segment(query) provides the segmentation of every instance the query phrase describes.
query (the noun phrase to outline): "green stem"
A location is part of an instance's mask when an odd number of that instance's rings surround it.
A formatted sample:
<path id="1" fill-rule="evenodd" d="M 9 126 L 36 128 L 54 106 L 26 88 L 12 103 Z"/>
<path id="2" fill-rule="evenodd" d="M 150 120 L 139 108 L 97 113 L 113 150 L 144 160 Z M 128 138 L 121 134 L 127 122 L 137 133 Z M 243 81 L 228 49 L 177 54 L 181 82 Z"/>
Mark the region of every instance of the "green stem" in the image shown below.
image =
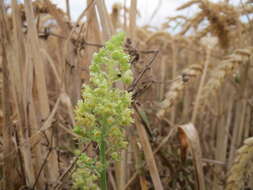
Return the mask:
<path id="1" fill-rule="evenodd" d="M 103 168 L 100 174 L 100 182 L 101 190 L 107 190 L 107 176 L 106 161 L 106 143 L 104 137 L 104 132 L 101 136 L 100 152 L 100 161 L 102 164 Z"/>

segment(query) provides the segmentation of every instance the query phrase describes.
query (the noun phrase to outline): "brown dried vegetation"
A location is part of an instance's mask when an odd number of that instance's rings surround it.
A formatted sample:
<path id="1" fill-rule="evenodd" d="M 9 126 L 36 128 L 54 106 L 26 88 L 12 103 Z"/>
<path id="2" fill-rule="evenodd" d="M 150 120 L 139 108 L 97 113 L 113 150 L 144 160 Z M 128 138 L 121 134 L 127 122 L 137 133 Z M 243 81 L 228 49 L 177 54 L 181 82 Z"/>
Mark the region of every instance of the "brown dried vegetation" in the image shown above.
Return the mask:
<path id="1" fill-rule="evenodd" d="M 246 188 L 253 188 L 252 177 L 252 165 L 253 151 L 252 147 L 253 123 L 252 75 L 253 31 L 251 16 L 253 7 L 250 1 L 235 6 L 225 1 L 216 3 L 206 0 L 192 0 L 179 7 L 178 10 L 188 9 L 192 6 L 199 6 L 197 13 L 191 17 L 179 16 L 171 17 L 161 26 L 161 30 L 150 30 L 151 26 L 140 27 L 135 24 L 138 16 L 137 0 L 132 0 L 129 8 L 118 4 L 113 7 L 112 13 L 108 13 L 103 0 L 87 0 L 87 6 L 76 22 L 71 21 L 68 6 L 66 12 L 60 9 L 49 0 L 25 1 L 22 5 L 13 0 L 7 5 L 4 0 L 0 0 L 0 54 L 1 76 L 0 147 L 0 189 L 7 190 L 35 189 L 40 190 L 71 189 L 71 174 L 75 168 L 76 158 L 73 153 L 76 147 L 75 134 L 71 132 L 74 125 L 73 109 L 79 98 L 82 84 L 87 82 L 89 75 L 88 67 L 93 54 L 118 30 L 126 31 L 128 38 L 125 44 L 125 49 L 131 56 L 131 62 L 135 78 L 133 84 L 127 89 L 133 93 L 133 106 L 135 110 L 135 123 L 126 132 L 129 143 L 128 151 L 122 153 L 122 161 L 111 166 L 108 172 L 109 180 L 109 189 L 119 190 L 136 189 L 173 189 L 177 190 L 186 189 L 219 189 L 236 190 Z M 166 31 L 173 23 L 180 23 L 180 32 L 171 34 Z M 95 147 L 89 147 L 86 151 L 92 154 L 96 153 Z"/>

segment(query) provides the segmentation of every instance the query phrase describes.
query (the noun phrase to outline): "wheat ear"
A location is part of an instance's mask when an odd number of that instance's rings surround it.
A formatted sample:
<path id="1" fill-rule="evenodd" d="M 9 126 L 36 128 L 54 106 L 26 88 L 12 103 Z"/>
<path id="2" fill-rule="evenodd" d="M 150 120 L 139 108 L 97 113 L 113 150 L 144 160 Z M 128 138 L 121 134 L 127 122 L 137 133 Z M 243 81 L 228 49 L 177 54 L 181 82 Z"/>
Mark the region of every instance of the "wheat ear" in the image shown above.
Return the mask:
<path id="1" fill-rule="evenodd" d="M 169 111 L 169 109 L 173 106 L 180 96 L 181 92 L 183 91 L 186 86 L 186 84 L 192 81 L 202 74 L 203 70 L 203 64 L 195 64 L 193 65 L 192 65 L 188 68 L 182 72 L 181 76 L 180 76 L 173 82 L 169 91 L 165 94 L 165 98 L 162 102 L 161 104 L 161 108 L 158 112 L 157 115 L 160 119 L 161 118 L 165 115 L 165 113 Z"/>
<path id="2" fill-rule="evenodd" d="M 253 50 L 252 48 L 248 48 L 244 49 L 240 49 L 236 50 L 233 54 L 225 58 L 214 70 L 211 77 L 207 83 L 202 95 L 202 100 L 207 99 L 210 94 L 210 93 L 214 92 L 218 90 L 225 79 L 228 76 L 236 72 L 240 66 L 241 65 L 247 60 L 248 60 Z"/>
<path id="3" fill-rule="evenodd" d="M 252 161 L 253 159 L 253 137 L 252 137 L 250 138 L 249 138 L 244 141 L 244 145 L 237 151 L 235 159 L 233 164 L 229 172 L 229 175 L 227 179 L 226 186 L 225 190 L 237 190 L 241 189 L 244 185 L 245 180 L 246 176 L 253 173 Z"/>

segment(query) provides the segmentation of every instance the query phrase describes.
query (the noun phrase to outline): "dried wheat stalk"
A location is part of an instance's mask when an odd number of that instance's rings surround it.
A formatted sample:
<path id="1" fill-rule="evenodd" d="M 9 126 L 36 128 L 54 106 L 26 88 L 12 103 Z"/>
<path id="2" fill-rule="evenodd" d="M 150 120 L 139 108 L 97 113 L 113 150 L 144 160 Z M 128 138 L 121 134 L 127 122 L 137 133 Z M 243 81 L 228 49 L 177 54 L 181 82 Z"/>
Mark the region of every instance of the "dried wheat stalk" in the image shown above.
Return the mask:
<path id="1" fill-rule="evenodd" d="M 250 138 L 249 138 L 244 141 L 244 145 L 237 151 L 237 154 L 235 158 L 234 163 L 231 168 L 228 176 L 225 190 L 236 190 L 240 189 L 244 186 L 245 178 L 248 175 L 253 173 L 252 167 L 249 166 L 252 165 L 253 155 L 253 137 L 252 137 Z"/>

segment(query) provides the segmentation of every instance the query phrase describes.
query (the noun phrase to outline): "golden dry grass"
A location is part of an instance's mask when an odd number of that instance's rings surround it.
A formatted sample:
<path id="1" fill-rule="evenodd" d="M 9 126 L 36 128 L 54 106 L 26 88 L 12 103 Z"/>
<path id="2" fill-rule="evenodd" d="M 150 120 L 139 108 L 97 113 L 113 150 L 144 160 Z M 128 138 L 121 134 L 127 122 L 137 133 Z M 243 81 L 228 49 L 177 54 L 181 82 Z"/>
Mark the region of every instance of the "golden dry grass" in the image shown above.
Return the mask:
<path id="1" fill-rule="evenodd" d="M 68 5 L 66 11 L 58 8 L 48 0 L 36 1 L 25 0 L 23 4 L 17 4 L 17 0 L 12 0 L 8 6 L 4 0 L 0 0 L 0 53 L 1 75 L 0 150 L 0 170 L 1 190 L 18 190 L 27 188 L 40 190 L 45 189 L 71 189 L 71 175 L 75 167 L 76 159 L 73 152 L 77 146 L 72 129 L 75 125 L 73 109 L 79 98 L 82 84 L 87 82 L 89 77 L 88 67 L 95 52 L 118 30 L 124 30 L 128 37 L 125 44 L 126 51 L 132 56 L 131 62 L 135 80 L 128 90 L 133 92 L 136 122 L 126 132 L 129 143 L 128 150 L 122 153 L 122 161 L 111 166 L 108 172 L 109 180 L 109 189 L 115 190 L 130 189 L 173 189 L 177 190 L 188 189 L 210 189 L 214 190 L 225 189 L 253 188 L 253 183 L 249 180 L 252 173 L 252 138 L 253 134 L 252 125 L 252 84 L 253 23 L 250 16 L 253 11 L 252 3 L 242 3 L 236 6 L 224 1 L 218 3 L 198 0 L 188 1 L 177 10 L 188 9 L 193 5 L 199 6 L 199 11 L 191 17 L 180 16 L 168 18 L 159 31 L 148 26 L 140 27 L 135 24 L 138 16 L 137 0 L 132 0 L 129 8 L 118 4 L 113 7 L 112 13 L 108 12 L 103 1 L 88 0 L 87 6 L 76 22 L 71 21 L 69 5 L 72 1 L 65 1 Z M 179 23 L 180 31 L 171 35 L 166 29 L 174 22 Z M 96 147 L 89 147 L 86 151 L 90 154 L 96 154 Z"/>

